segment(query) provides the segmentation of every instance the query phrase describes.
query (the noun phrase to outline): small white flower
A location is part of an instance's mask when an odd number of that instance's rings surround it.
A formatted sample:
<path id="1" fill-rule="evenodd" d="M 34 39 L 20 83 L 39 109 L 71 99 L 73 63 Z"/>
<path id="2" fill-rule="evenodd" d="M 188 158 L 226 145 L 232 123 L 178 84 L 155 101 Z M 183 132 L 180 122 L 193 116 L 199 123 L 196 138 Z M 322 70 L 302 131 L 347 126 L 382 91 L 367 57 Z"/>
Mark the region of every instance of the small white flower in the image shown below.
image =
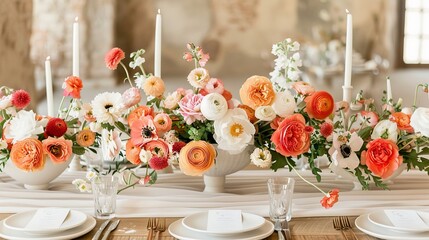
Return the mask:
<path id="1" fill-rule="evenodd" d="M 76 186 L 76 187 L 82 184 L 86 183 L 86 181 L 82 179 L 76 179 L 72 181 L 72 184 Z"/>
<path id="2" fill-rule="evenodd" d="M 87 183 L 82 183 L 84 184 L 80 184 L 78 187 L 79 191 L 82 192 L 91 192 L 92 190 L 91 185 Z"/>
<path id="3" fill-rule="evenodd" d="M 259 120 L 266 121 L 271 121 L 275 119 L 276 118 L 276 114 L 274 110 L 271 106 L 260 106 L 256 108 L 255 113 L 255 117 L 259 119 Z"/>
<path id="4" fill-rule="evenodd" d="M 276 93 L 276 96 L 272 106 L 276 114 L 280 116 L 281 117 L 285 117 L 290 115 L 293 114 L 296 108 L 296 103 L 294 98 L 290 92 L 288 91 L 283 91 L 285 92 L 280 92 Z"/>
<path id="5" fill-rule="evenodd" d="M 200 107 L 201 108 L 200 110 L 204 117 L 205 117 L 209 120 L 216 120 L 222 118 L 226 113 L 228 109 L 228 104 L 226 100 L 221 94 L 217 93 L 211 93 L 203 97 Z"/>
<path id="6" fill-rule="evenodd" d="M 142 75 L 140 75 L 136 78 L 135 83 L 136 83 L 136 87 L 137 87 L 141 89 L 143 89 L 144 82 L 146 81 L 146 77 Z"/>
<path id="7" fill-rule="evenodd" d="M 86 174 L 86 179 L 90 181 L 95 177 L 97 176 L 97 173 L 96 173 L 92 171 L 88 171 Z"/>
<path id="8" fill-rule="evenodd" d="M 12 143 L 15 143 L 26 138 L 35 137 L 39 134 L 44 133 L 43 125 L 45 122 L 36 121 L 36 114 L 32 111 L 21 110 L 14 116 L 10 122 L 10 124 L 6 126 L 4 133 L 6 138 L 13 139 Z"/>
<path id="9" fill-rule="evenodd" d="M 174 143 L 179 141 L 179 139 L 176 135 L 176 131 L 175 130 L 171 130 L 167 132 L 163 135 L 164 140 L 169 144 L 171 145 L 174 144 Z"/>
<path id="10" fill-rule="evenodd" d="M 103 160 L 112 160 L 117 157 L 121 149 L 122 144 L 120 139 L 119 134 L 115 129 L 110 131 L 104 128 L 101 132 L 101 146 L 103 158 Z"/>
<path id="11" fill-rule="evenodd" d="M 397 142 L 398 134 L 398 130 L 397 125 L 396 123 L 389 120 L 382 120 L 375 126 L 371 136 L 372 139 L 382 138 L 391 140 L 395 143 Z"/>
<path id="12" fill-rule="evenodd" d="M 263 168 L 267 168 L 271 167 L 272 163 L 272 157 L 270 152 L 268 149 L 264 149 L 256 148 L 250 156 L 251 160 L 252 163 L 257 166 Z"/>
<path id="13" fill-rule="evenodd" d="M 142 163 L 146 163 L 145 164 L 149 162 L 149 161 L 152 157 L 153 156 L 151 152 L 144 149 L 141 149 L 140 154 L 139 152 L 139 157 Z"/>
<path id="14" fill-rule="evenodd" d="M 134 69 L 144 63 L 145 63 L 145 58 L 140 57 L 136 57 L 138 58 L 136 59 L 129 64 L 130 68 Z"/>
<path id="15" fill-rule="evenodd" d="M 106 92 L 99 94 L 93 99 L 91 103 L 93 110 L 93 114 L 97 121 L 101 123 L 108 123 L 114 126 L 114 123 L 120 116 L 122 112 L 122 97 L 121 93 L 115 92 Z"/>

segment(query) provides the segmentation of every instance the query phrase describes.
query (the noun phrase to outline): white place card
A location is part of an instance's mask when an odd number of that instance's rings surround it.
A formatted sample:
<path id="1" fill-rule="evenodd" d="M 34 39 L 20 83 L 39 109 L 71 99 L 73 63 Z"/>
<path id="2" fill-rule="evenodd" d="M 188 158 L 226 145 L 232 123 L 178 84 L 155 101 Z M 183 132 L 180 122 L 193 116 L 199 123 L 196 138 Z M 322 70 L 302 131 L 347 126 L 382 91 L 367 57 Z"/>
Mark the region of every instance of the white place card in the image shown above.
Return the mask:
<path id="1" fill-rule="evenodd" d="M 405 228 L 416 229 L 423 228 L 427 228 L 428 226 L 427 225 L 418 214 L 417 211 L 413 210 L 384 210 L 384 211 L 386 215 L 395 227 Z"/>
<path id="2" fill-rule="evenodd" d="M 41 208 L 36 211 L 31 220 L 27 223 L 26 228 L 29 229 L 52 229 L 59 228 L 63 223 L 70 211 L 70 209 L 62 208 Z"/>
<path id="3" fill-rule="evenodd" d="M 242 219 L 242 215 L 241 210 L 209 210 L 208 213 L 207 230 L 210 231 L 214 231 L 219 232 L 223 231 L 240 230 L 243 228 Z"/>

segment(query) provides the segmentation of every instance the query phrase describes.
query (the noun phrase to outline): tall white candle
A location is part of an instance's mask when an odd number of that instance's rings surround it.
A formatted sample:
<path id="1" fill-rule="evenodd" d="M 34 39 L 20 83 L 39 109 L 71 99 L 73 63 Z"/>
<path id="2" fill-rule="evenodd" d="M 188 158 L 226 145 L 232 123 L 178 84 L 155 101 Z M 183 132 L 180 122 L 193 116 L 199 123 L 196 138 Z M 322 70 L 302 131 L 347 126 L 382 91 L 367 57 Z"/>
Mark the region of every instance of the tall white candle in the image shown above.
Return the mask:
<path id="1" fill-rule="evenodd" d="M 50 57 L 49 56 L 46 58 L 45 65 L 45 72 L 46 88 L 47 104 L 47 108 L 48 116 L 54 116 L 53 96 L 52 76 L 51 71 Z"/>
<path id="2" fill-rule="evenodd" d="M 353 41 L 353 31 L 352 16 L 350 12 L 346 9 L 347 16 L 346 41 L 345 62 L 343 93 L 343 100 L 349 102 L 350 100 L 350 90 L 352 87 L 351 83 L 352 71 L 352 63 Z"/>
<path id="3" fill-rule="evenodd" d="M 156 17 L 155 39 L 154 61 L 154 75 L 158 77 L 161 77 L 161 36 L 162 24 L 162 20 L 160 12 L 160 9 L 158 9 L 158 13 Z"/>
<path id="4" fill-rule="evenodd" d="M 79 76 L 79 29 L 78 16 L 77 18 L 76 16 L 75 21 L 73 24 L 73 51 L 72 49 L 73 55 L 73 66 L 72 75 L 75 76 Z"/>
<path id="5" fill-rule="evenodd" d="M 389 76 L 387 79 L 387 90 L 386 88 L 387 96 L 387 102 L 388 104 L 391 102 L 389 101 L 393 99 L 392 95 L 391 82 Z"/>

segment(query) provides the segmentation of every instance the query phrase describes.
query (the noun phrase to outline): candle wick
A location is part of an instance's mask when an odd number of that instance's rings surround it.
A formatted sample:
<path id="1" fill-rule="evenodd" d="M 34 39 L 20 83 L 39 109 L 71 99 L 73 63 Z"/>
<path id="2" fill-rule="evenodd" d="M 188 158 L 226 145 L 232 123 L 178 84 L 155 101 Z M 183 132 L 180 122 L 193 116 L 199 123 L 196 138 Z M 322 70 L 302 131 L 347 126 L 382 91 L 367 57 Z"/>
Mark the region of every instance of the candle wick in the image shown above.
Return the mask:
<path id="1" fill-rule="evenodd" d="M 349 10 L 347 9 L 346 8 L 346 13 L 349 14 L 350 14 Z"/>
<path id="2" fill-rule="evenodd" d="M 158 14 L 162 13 L 161 12 L 159 8 L 158 10 Z"/>
<path id="3" fill-rule="evenodd" d="M 48 62 L 50 60 L 50 56 L 49 55 L 46 59 Z"/>
<path id="4" fill-rule="evenodd" d="M 77 22 L 79 19 L 77 15 L 75 18 L 75 22 Z"/>

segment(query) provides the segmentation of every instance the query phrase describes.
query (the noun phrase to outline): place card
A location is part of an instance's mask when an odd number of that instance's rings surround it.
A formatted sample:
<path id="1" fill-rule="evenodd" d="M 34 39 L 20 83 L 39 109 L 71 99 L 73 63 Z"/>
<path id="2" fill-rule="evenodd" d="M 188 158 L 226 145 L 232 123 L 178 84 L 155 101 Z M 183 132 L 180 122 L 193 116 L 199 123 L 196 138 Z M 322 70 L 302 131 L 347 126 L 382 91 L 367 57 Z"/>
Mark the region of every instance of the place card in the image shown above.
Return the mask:
<path id="1" fill-rule="evenodd" d="M 222 231 L 241 230 L 243 226 L 242 221 L 242 215 L 241 210 L 210 210 L 208 211 L 208 215 L 207 230 L 210 231 L 220 232 Z"/>
<path id="2" fill-rule="evenodd" d="M 384 210 L 384 211 L 386 215 L 395 227 L 405 228 L 416 229 L 423 228 L 427 228 L 428 226 L 427 225 L 418 214 L 417 211 L 413 210 Z"/>
<path id="3" fill-rule="evenodd" d="M 29 229 L 52 229 L 59 228 L 63 223 L 70 211 L 70 209 L 62 208 L 41 208 L 36 211 L 31 220 L 27 223 L 26 228 Z"/>

